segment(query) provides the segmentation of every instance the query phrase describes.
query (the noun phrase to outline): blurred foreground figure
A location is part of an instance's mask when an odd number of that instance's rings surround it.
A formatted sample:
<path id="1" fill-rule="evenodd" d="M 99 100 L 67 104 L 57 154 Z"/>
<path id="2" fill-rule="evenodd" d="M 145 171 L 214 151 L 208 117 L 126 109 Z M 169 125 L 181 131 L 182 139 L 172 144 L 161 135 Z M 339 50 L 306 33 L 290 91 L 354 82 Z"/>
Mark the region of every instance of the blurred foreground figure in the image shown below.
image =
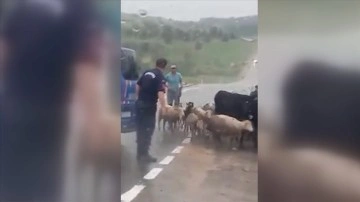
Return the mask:
<path id="1" fill-rule="evenodd" d="M 1 102 L 2 106 L 1 113 L 1 164 L 2 168 L 1 177 L 0 201 L 6 201 L 27 202 L 31 201 L 42 202 L 55 202 L 60 201 L 63 172 L 64 144 L 67 131 L 67 110 L 69 103 L 69 96 L 71 92 L 72 67 L 80 48 L 83 44 L 83 37 L 92 16 L 92 11 L 90 7 L 90 1 L 78 0 L 58 0 L 36 1 L 24 0 L 14 1 L 15 7 L 5 17 L 5 24 L 2 34 L 5 45 L 6 55 L 4 67 L 4 92 Z"/>
<path id="2" fill-rule="evenodd" d="M 360 75 L 359 70 L 348 70 L 343 67 L 338 67 L 321 62 L 306 61 L 298 64 L 287 78 L 284 87 L 284 106 L 285 112 L 283 133 L 279 136 L 280 131 L 275 131 L 271 134 L 263 134 L 271 131 L 262 131 L 260 137 L 259 174 L 259 201 L 274 202 L 282 201 L 303 202 L 353 202 L 360 201 L 360 160 L 359 156 L 360 132 Z"/>
<path id="3" fill-rule="evenodd" d="M 111 109 L 111 103 L 107 94 L 109 88 L 106 84 L 106 71 L 109 68 L 111 59 L 109 56 L 109 42 L 106 41 L 104 29 L 100 26 L 94 26 L 87 35 L 88 45 L 83 48 L 75 68 L 75 73 L 74 100 L 76 107 L 76 111 L 80 112 L 82 122 L 77 124 L 77 130 L 70 135 L 80 135 L 79 144 L 74 146 L 78 148 L 79 154 L 76 160 L 76 176 L 78 183 L 87 181 L 87 185 L 91 185 L 93 189 L 86 189 L 86 195 L 91 195 L 91 200 L 95 202 L 101 201 L 106 202 L 119 201 L 120 192 L 120 177 L 121 147 L 120 143 L 121 139 L 120 130 L 120 115 L 114 113 Z M 90 202 L 89 199 L 80 196 L 84 194 L 84 188 L 76 191 L 77 196 L 76 202 Z M 110 182 L 105 190 L 112 192 L 104 194 L 100 192 L 104 179 L 108 175 Z M 94 179 L 91 181 L 83 175 L 88 168 L 92 169 Z M 99 198 L 107 194 L 107 199 Z M 77 184 L 77 188 L 82 188 L 81 184 Z"/>
<path id="4" fill-rule="evenodd" d="M 359 122 L 360 118 L 360 72 L 357 70 L 350 70 L 320 62 L 313 62 L 303 62 L 297 65 L 295 70 L 290 74 L 284 87 L 285 111 L 285 124 L 287 144 L 302 146 L 310 146 L 334 149 L 347 153 L 352 152 L 350 155 L 359 154 L 360 150 L 360 126 Z"/>

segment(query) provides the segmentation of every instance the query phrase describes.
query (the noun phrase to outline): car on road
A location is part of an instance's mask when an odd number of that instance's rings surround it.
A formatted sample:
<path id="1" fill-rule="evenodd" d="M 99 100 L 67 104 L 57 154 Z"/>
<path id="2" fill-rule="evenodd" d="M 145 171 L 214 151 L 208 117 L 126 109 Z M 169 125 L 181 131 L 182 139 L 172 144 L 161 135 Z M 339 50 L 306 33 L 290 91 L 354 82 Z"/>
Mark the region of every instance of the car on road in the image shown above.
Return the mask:
<path id="1" fill-rule="evenodd" d="M 121 73 L 120 77 L 121 97 L 121 129 L 122 133 L 135 132 L 135 118 L 136 116 L 135 111 L 136 89 L 136 83 L 139 76 L 136 61 L 136 51 L 128 48 L 121 47 Z"/>

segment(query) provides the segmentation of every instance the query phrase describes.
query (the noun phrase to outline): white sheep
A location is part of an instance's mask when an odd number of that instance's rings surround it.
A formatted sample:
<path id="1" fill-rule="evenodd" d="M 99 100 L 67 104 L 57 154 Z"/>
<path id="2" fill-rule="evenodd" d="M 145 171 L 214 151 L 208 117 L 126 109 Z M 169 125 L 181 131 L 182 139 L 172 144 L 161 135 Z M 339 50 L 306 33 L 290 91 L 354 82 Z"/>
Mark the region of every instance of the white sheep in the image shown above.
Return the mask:
<path id="1" fill-rule="evenodd" d="M 224 115 L 212 115 L 210 111 L 208 111 L 204 120 L 207 125 L 207 129 L 213 133 L 214 138 L 216 138 L 220 143 L 221 139 L 221 136 L 225 137 L 230 138 L 230 145 L 231 147 L 234 141 L 234 140 L 238 139 L 242 140 L 244 133 L 250 133 L 254 131 L 253 125 L 252 124 L 249 120 L 241 121 L 238 120 L 232 117 Z"/>
<path id="2" fill-rule="evenodd" d="M 158 113 L 158 128 L 160 131 L 160 122 L 163 121 L 163 130 L 165 130 L 166 121 L 167 122 L 168 122 L 170 126 L 170 128 L 172 131 L 175 127 L 184 116 L 184 111 L 181 107 L 173 106 L 168 106 L 163 109 L 160 109 Z"/>
<path id="3" fill-rule="evenodd" d="M 196 114 L 202 121 L 206 116 L 206 111 L 201 107 L 196 107 L 193 109 L 193 113 Z"/>
<path id="4" fill-rule="evenodd" d="M 184 130 L 185 134 L 189 134 L 190 133 L 194 134 L 194 133 L 196 129 L 196 124 L 199 119 L 199 118 L 196 114 L 192 113 L 190 113 L 185 120 L 185 128 Z"/>

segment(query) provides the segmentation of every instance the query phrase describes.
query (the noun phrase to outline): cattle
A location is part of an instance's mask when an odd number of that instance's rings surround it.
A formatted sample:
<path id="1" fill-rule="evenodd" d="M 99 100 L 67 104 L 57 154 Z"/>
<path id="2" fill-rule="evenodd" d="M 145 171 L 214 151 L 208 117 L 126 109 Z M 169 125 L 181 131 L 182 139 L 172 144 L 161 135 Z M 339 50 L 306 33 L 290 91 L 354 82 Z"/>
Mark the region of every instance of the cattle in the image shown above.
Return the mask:
<path id="1" fill-rule="evenodd" d="M 216 93 L 214 100 L 215 102 L 215 114 L 220 114 L 227 115 L 236 119 L 241 120 L 249 119 L 250 115 L 253 115 L 251 111 L 251 105 L 257 98 L 256 96 L 242 95 L 243 94 L 232 93 L 222 90 L 221 90 Z"/>
<path id="2" fill-rule="evenodd" d="M 257 117 L 258 119 L 257 110 L 257 104 L 258 102 L 257 97 L 257 93 L 251 93 L 251 95 L 244 95 L 235 93 L 231 93 L 223 90 L 221 90 L 216 93 L 214 100 L 215 102 L 215 114 L 222 115 L 226 115 L 234 118 L 240 121 L 247 120 L 251 120 L 254 126 L 255 131 L 254 139 L 254 146 L 257 147 Z M 240 139 L 241 144 L 243 140 L 243 135 Z"/>
<path id="3" fill-rule="evenodd" d="M 258 133 L 257 135 L 258 129 L 258 106 L 257 91 L 255 95 L 256 96 L 251 102 L 250 100 L 249 107 L 249 119 L 252 123 L 254 128 L 254 135 L 252 136 L 254 143 L 255 148 L 257 148 L 258 144 Z M 242 144 L 244 135 L 240 139 L 240 144 Z"/>

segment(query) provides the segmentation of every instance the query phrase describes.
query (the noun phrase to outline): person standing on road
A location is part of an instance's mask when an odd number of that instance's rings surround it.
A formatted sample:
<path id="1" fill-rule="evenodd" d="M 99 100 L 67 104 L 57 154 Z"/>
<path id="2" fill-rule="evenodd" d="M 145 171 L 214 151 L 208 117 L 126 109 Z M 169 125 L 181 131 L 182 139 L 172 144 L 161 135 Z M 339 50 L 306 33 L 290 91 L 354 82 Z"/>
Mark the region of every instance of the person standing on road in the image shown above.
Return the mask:
<path id="1" fill-rule="evenodd" d="M 171 68 L 171 72 L 170 72 L 165 76 L 168 86 L 167 97 L 169 105 L 173 105 L 178 106 L 180 102 L 180 99 L 182 91 L 182 86 L 183 88 L 182 81 L 182 77 L 181 73 L 177 72 L 177 68 L 176 65 L 172 65 Z"/>
<path id="2" fill-rule="evenodd" d="M 256 84 L 255 89 L 254 91 L 250 93 L 250 96 L 255 97 L 257 97 L 258 93 L 258 84 L 257 86 Z"/>
<path id="3" fill-rule="evenodd" d="M 165 97 L 165 79 L 163 73 L 167 65 L 167 59 L 161 58 L 156 61 L 156 68 L 146 71 L 143 74 L 139 79 L 137 83 L 136 90 L 137 98 L 135 106 L 136 108 L 136 124 L 137 146 L 137 159 L 141 161 L 150 162 L 155 162 L 158 160 L 149 154 L 149 150 L 153 133 L 155 128 L 156 119 L 157 101 L 159 101 L 161 108 L 165 108 L 167 105 Z"/>

